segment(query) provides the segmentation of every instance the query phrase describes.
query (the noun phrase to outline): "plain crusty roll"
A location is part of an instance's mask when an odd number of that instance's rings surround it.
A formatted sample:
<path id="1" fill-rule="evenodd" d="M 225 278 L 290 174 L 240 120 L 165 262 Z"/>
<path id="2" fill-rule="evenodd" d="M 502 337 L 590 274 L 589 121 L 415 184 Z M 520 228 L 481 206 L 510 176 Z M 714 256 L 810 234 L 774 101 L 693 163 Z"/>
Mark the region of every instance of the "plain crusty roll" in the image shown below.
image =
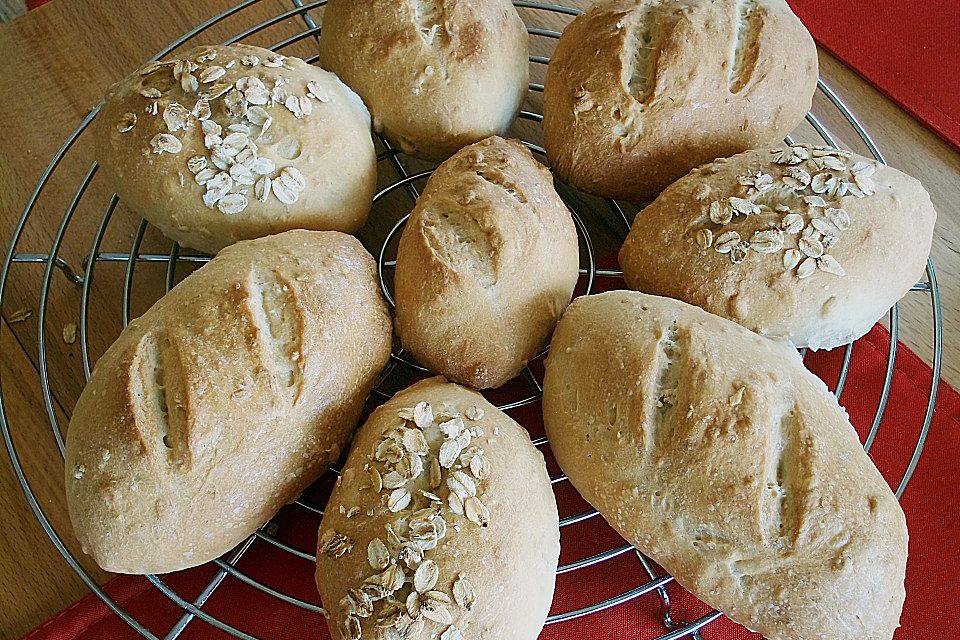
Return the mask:
<path id="1" fill-rule="evenodd" d="M 510 0 L 486 0 L 479 2 L 436 0 L 332 0 L 326 4 L 320 38 L 320 64 L 334 72 L 361 96 L 372 114 L 374 128 L 403 152 L 432 160 L 442 160 L 466 145 L 495 134 L 504 135 L 516 117 L 528 87 L 527 29 Z"/>
<path id="2" fill-rule="evenodd" d="M 233 245 L 178 285 L 130 324 L 100 359 L 72 414 L 66 444 L 66 492 L 70 518 L 83 549 L 105 570 L 124 573 L 165 573 L 208 562 L 240 543 L 337 460 L 355 428 L 362 405 L 390 354 L 391 338 L 389 315 L 377 284 L 375 262 L 355 238 L 336 232 L 293 231 Z"/>
<path id="3" fill-rule="evenodd" d="M 546 364 L 543 404 L 545 425 L 554 455 L 577 489 L 625 539 L 656 561 L 697 597 L 770 640 L 889 640 L 897 627 L 903 601 L 908 538 L 904 514 L 889 487 L 864 451 L 844 411 L 822 381 L 806 370 L 796 350 L 679 301 L 628 291 L 617 291 L 576 299 L 559 323 Z"/>
<path id="4" fill-rule="evenodd" d="M 788 339 L 798 347 L 829 349 L 859 338 L 922 277 L 930 251 L 936 214 L 927 192 L 918 181 L 894 169 L 853 154 L 820 147 L 798 146 L 752 151 L 700 167 L 671 186 L 637 216 L 619 255 L 628 287 L 683 300 L 771 337 Z"/>
<path id="5" fill-rule="evenodd" d="M 810 107 L 818 76 L 817 51 L 812 37 L 783 0 L 599 0 L 565 28 L 549 64 L 544 87 L 543 130 L 548 159 L 557 176 L 572 186 L 596 195 L 645 202 L 694 167 L 711 160 L 782 140 L 803 118 Z"/>
<path id="6" fill-rule="evenodd" d="M 376 155 L 370 131 L 370 116 L 359 97 L 333 74 L 293 57 L 286 57 L 258 47 L 235 45 L 198 47 L 166 62 L 147 64 L 111 88 L 95 122 L 97 160 L 122 201 L 180 244 L 212 253 L 234 242 L 299 228 L 353 232 L 366 221 L 376 184 Z"/>
<path id="7" fill-rule="evenodd" d="M 441 165 L 430 178 L 403 231 L 398 248 L 395 278 L 396 326 L 403 345 L 425 366 L 455 381 L 479 388 L 498 387 L 518 374 L 530 359 L 546 344 L 562 312 L 569 302 L 578 277 L 578 240 L 571 214 L 553 188 L 552 176 L 520 142 L 492 137 L 461 150 Z"/>
<path id="8" fill-rule="evenodd" d="M 559 553 L 558 512 L 544 460 L 524 429 L 477 393 L 437 377 L 414 384 L 377 409 L 356 434 L 347 462 L 326 508 L 318 535 L 316 578 L 332 637 L 347 640 L 394 638 L 438 638 L 442 640 L 535 640 L 542 629 L 552 600 Z"/>

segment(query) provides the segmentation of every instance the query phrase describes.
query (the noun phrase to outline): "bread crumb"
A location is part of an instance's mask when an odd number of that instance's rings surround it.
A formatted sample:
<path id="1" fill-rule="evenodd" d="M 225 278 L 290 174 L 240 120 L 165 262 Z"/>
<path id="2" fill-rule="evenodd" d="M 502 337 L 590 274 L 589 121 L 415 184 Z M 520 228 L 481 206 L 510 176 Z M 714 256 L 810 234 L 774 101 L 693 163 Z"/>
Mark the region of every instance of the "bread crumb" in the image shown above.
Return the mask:
<path id="1" fill-rule="evenodd" d="M 32 315 L 32 310 L 29 308 L 22 308 L 13 312 L 7 319 L 10 324 L 22 322 L 24 321 Z"/>
<path id="2" fill-rule="evenodd" d="M 67 344 L 74 344 L 76 340 L 77 330 L 77 325 L 71 322 L 63 326 L 62 333 L 63 341 Z"/>

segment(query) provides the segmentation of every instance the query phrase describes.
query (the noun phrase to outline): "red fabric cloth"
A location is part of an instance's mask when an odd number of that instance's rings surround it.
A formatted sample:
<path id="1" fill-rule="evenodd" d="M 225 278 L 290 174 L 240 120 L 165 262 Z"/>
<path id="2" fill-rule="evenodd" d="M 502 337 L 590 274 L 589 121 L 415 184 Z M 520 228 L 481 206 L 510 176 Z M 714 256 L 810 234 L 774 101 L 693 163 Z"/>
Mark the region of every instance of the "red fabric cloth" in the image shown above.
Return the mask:
<path id="1" fill-rule="evenodd" d="M 840 1 L 836 0 L 788 0 L 792 8 L 805 24 L 819 44 L 843 61 L 872 84 L 960 151 L 960 7 L 959 0 L 925 0 L 918 2 L 894 0 Z"/>
<path id="2" fill-rule="evenodd" d="M 932 619 L 942 629 L 960 625 L 960 584 L 953 572 L 960 563 L 960 548 L 949 539 L 960 526 L 955 484 L 958 473 L 956 452 L 960 449 L 960 394 L 941 383 L 938 406 L 923 456 L 902 501 L 911 533 L 907 583 L 907 599 L 897 640 L 927 639 Z M 931 383 L 931 370 L 914 354 L 900 344 L 889 404 L 871 456 L 892 486 L 896 487 L 908 462 L 921 425 Z M 323 617 L 259 593 L 230 575 L 202 608 L 213 616 L 263 640 L 328 638 Z M 608 640 L 653 638 L 664 632 L 659 616 L 659 598 L 652 593 L 602 612 L 545 628 L 542 639 L 601 638 Z M 568 611 L 623 593 L 647 581 L 637 556 L 628 553 L 592 567 L 559 575 L 553 613 Z M 889 333 L 879 325 L 856 345 L 842 401 L 863 439 L 872 421 L 882 386 L 889 344 Z M 313 580 L 313 563 L 257 540 L 237 564 L 239 570 L 275 589 L 309 602 L 320 604 Z M 131 639 L 140 637 L 91 594 L 27 636 L 28 640 L 60 640 Z M 133 617 L 161 637 L 179 620 L 183 612 L 141 577 L 121 576 L 109 582 L 105 590 Z M 625 544 L 599 517 L 563 528 L 561 565 Z M 278 513 L 276 537 L 292 547 L 313 554 L 319 517 L 295 505 Z M 162 577 L 180 596 L 192 601 L 217 571 L 209 565 Z M 675 620 L 694 620 L 710 610 L 674 583 L 669 586 Z M 843 350 L 807 355 L 807 365 L 830 384 L 836 382 Z M 736 640 L 760 638 L 724 618 L 705 629 L 705 638 Z M 561 517 L 583 513 L 588 507 L 567 482 L 556 487 Z M 539 404 L 509 412 L 535 436 L 543 435 Z M 193 621 L 181 637 L 190 640 L 230 637 L 203 622 Z M 492 401 L 524 392 L 509 386 L 489 394 Z M 622 280 L 598 279 L 598 289 L 622 287 Z M 312 501 L 322 505 L 326 487 L 314 487 Z M 559 470 L 547 453 L 551 474 Z"/>

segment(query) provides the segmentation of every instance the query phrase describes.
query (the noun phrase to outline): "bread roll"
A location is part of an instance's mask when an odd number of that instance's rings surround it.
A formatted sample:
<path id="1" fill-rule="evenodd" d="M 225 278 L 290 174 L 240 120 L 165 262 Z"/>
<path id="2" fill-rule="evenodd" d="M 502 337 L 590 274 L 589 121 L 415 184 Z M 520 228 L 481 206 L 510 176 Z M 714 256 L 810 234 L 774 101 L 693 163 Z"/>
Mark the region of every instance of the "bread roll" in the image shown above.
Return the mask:
<path id="1" fill-rule="evenodd" d="M 751 151 L 701 167 L 674 184 L 638 215 L 619 255 L 628 287 L 683 300 L 771 337 L 788 339 L 799 347 L 830 349 L 860 337 L 922 277 L 930 250 L 936 214 L 929 197 L 916 179 L 860 156 L 819 147 L 799 146 Z"/>
<path id="2" fill-rule="evenodd" d="M 356 435 L 346 465 L 328 503 L 318 535 L 317 582 L 333 639 L 355 640 L 404 637 L 449 640 L 534 640 L 541 631 L 551 603 L 559 554 L 558 513 L 544 461 L 523 428 L 476 393 L 437 377 L 414 384 L 377 409 Z"/>
<path id="3" fill-rule="evenodd" d="M 889 640 L 896 629 L 905 594 L 903 585 L 907 553 L 907 531 L 904 516 L 894 495 L 863 449 L 843 409 L 821 381 L 805 369 L 797 351 L 682 302 L 625 290 L 576 299 L 559 323 L 546 364 L 543 404 L 545 425 L 555 457 L 578 490 L 624 538 L 656 561 L 697 597 L 770 640 Z"/>
<path id="4" fill-rule="evenodd" d="M 527 30 L 510 0 L 485 0 L 481 2 L 451 2 L 443 0 L 331 0 L 326 4 L 320 38 L 320 62 L 360 94 L 372 113 L 374 128 L 405 153 L 436 161 L 444 159 L 466 145 L 495 134 L 505 134 L 515 118 L 528 89 Z"/>
<path id="5" fill-rule="evenodd" d="M 427 367 L 451 379 L 478 388 L 497 387 L 514 377 L 549 339 L 559 317 L 570 300 L 578 275 L 578 240 L 570 212 L 554 190 L 551 175 L 520 142 L 493 137 L 467 147 L 442 164 L 431 176 L 403 231 L 398 248 L 395 278 L 396 324 L 403 346 Z"/>
<path id="6" fill-rule="evenodd" d="M 566 27 L 549 64 L 545 81 L 543 130 L 548 159 L 557 176 L 572 186 L 595 195 L 644 202 L 694 167 L 717 158 L 781 141 L 803 118 L 810 107 L 818 76 L 817 50 L 811 36 L 783 0 L 599 0 Z"/>
<path id="7" fill-rule="evenodd" d="M 66 492 L 70 517 L 81 546 L 105 570 L 124 573 L 166 573 L 207 562 L 234 547 L 318 477 L 339 456 L 355 426 L 364 401 L 389 356 L 391 341 L 389 315 L 377 285 L 374 261 L 355 238 L 336 232 L 294 231 L 233 245 L 181 283 L 130 324 L 100 359 L 72 415 L 66 443 Z"/>
<path id="8" fill-rule="evenodd" d="M 259 237 L 296 228 L 353 232 L 361 226 L 369 213 L 376 184 L 376 156 L 370 131 L 370 117 L 360 98 L 332 74 L 293 57 L 286 57 L 258 47 L 235 45 L 200 47 L 164 63 L 149 63 L 112 87 L 95 122 L 98 161 L 122 201 L 161 230 L 168 237 L 190 247 L 212 253 L 239 240 Z"/>

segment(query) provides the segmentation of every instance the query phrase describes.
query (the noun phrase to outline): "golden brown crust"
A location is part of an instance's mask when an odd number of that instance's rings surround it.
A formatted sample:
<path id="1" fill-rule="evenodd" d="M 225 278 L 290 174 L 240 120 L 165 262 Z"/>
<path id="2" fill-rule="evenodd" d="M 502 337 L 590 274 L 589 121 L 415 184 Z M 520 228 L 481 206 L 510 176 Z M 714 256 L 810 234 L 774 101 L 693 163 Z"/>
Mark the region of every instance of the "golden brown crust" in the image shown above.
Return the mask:
<path id="1" fill-rule="evenodd" d="M 212 253 L 237 241 L 299 228 L 353 232 L 363 224 L 369 212 L 376 183 L 376 156 L 370 132 L 370 117 L 360 99 L 333 74 L 295 58 L 280 56 L 260 47 L 233 45 L 202 47 L 185 52 L 177 61 L 147 65 L 111 87 L 95 124 L 98 161 L 123 202 L 181 244 Z"/>
<path id="2" fill-rule="evenodd" d="M 815 43 L 784 0 L 605 0 L 595 3 L 566 28 L 551 59 L 545 80 L 543 129 L 548 158 L 556 175 L 572 186 L 597 195 L 644 202 L 697 165 L 749 149 L 778 142 L 805 116 L 816 88 L 818 67 Z"/>
<path id="3" fill-rule="evenodd" d="M 364 401 L 389 356 L 391 337 L 389 314 L 379 292 L 374 261 L 355 238 L 336 232 L 293 231 L 233 245 L 177 286 L 125 329 L 99 361 L 73 412 L 66 444 L 66 491 L 71 520 L 83 548 L 106 570 L 125 573 L 164 573 L 207 562 L 235 546 L 320 475 L 339 456 L 355 426 Z"/>
<path id="4" fill-rule="evenodd" d="M 922 277 L 931 245 L 936 213 L 920 182 L 896 170 L 856 155 L 817 147 L 797 146 L 750 151 L 700 167 L 669 187 L 654 202 L 638 214 L 619 256 L 628 286 L 648 293 L 680 299 L 771 337 L 788 339 L 798 347 L 830 349 L 860 337 Z"/>
<path id="5" fill-rule="evenodd" d="M 805 369 L 796 351 L 685 303 L 627 290 L 576 299 L 559 323 L 546 364 L 543 404 L 545 425 L 555 457 L 580 493 L 628 540 L 660 564 L 696 596 L 738 622 L 774 640 L 856 639 L 889 640 L 896 629 L 905 594 L 903 583 L 908 550 L 905 518 L 893 493 L 865 453 L 843 410 L 821 381 Z"/>
<path id="6" fill-rule="evenodd" d="M 527 29 L 509 0 L 470 2 L 459 0 L 331 0 L 325 7 L 320 43 L 320 64 L 334 72 L 362 96 L 373 117 L 374 128 L 405 153 L 440 161 L 464 146 L 492 135 L 504 135 L 516 116 L 528 88 Z"/>
<path id="7" fill-rule="evenodd" d="M 550 172 L 519 142 L 492 137 L 465 148 L 443 163 L 432 175 L 400 237 L 395 278 L 397 329 L 404 346 L 425 366 L 453 380 L 477 388 L 498 387 L 516 375 L 547 341 L 562 311 L 569 302 L 578 276 L 578 239 L 570 213 L 554 189 Z"/>
<path id="8" fill-rule="evenodd" d="M 317 581 L 333 638 L 380 639 L 375 626 L 395 610 L 394 629 L 404 628 L 409 639 L 426 638 L 476 638 L 480 640 L 535 640 L 542 627 L 551 604 L 559 551 L 559 525 L 556 505 L 543 459 L 523 428 L 476 393 L 437 377 L 414 384 L 377 409 L 357 433 L 341 478 L 329 500 L 318 536 Z M 408 594 L 418 588 L 427 593 L 411 601 Z M 451 503 L 450 494 L 470 497 Z M 480 518 L 474 499 L 486 508 Z M 392 583 L 400 571 L 406 582 Z M 446 434 L 437 423 L 448 423 Z M 454 445 L 459 436 L 466 446 Z M 373 485 L 388 485 L 379 492 Z M 459 476 L 462 482 L 447 484 Z M 411 456 L 420 460 L 411 466 Z"/>

